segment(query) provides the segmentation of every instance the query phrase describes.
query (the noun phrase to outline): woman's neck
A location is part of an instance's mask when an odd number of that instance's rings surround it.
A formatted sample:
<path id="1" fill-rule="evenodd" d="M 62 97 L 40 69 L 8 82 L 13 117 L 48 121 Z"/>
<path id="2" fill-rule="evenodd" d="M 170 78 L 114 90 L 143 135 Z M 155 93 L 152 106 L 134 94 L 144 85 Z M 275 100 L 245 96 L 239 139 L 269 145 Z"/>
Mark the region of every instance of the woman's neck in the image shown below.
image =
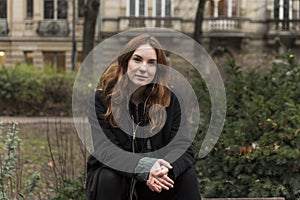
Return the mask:
<path id="1" fill-rule="evenodd" d="M 133 92 L 131 90 L 132 95 L 131 96 L 131 100 L 134 104 L 138 105 L 138 104 L 142 103 L 143 99 L 143 94 L 145 87 L 141 86 L 143 87 L 135 88 L 131 88 L 136 90 Z"/>

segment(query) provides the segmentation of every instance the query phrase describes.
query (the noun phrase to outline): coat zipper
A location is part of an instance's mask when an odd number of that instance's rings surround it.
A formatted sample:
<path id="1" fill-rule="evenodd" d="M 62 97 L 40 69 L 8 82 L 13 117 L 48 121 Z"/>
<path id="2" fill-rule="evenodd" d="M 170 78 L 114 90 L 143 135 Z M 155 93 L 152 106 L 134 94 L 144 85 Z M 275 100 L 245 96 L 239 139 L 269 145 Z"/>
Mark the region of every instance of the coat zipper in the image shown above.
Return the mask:
<path id="1" fill-rule="evenodd" d="M 135 153 L 135 142 L 136 134 L 139 124 L 140 124 L 139 119 L 138 107 L 137 105 L 135 110 L 136 114 L 137 124 L 135 125 L 134 117 L 132 115 L 132 127 L 133 131 L 132 144 L 132 152 Z M 137 199 L 137 197 L 135 193 L 135 189 L 136 180 L 133 178 L 132 177 L 130 191 L 130 195 L 129 199 L 132 200 L 133 200 L 133 195 L 135 194 L 136 197 Z"/>

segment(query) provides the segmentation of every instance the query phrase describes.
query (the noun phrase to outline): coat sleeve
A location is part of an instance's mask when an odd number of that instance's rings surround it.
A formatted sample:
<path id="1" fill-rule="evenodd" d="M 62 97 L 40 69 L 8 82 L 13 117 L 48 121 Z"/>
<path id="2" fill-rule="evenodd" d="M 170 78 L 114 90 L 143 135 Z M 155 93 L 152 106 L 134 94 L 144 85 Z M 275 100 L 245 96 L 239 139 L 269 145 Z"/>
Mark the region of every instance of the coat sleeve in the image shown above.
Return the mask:
<path id="1" fill-rule="evenodd" d="M 173 100 L 171 101 L 172 105 L 170 105 L 172 108 L 171 113 L 172 117 L 171 124 L 171 131 L 169 141 L 170 146 L 168 149 L 169 152 L 166 155 L 164 159 L 168 161 L 172 161 L 171 164 L 173 168 L 170 172 L 170 177 L 174 180 L 181 174 L 189 168 L 192 167 L 195 161 L 194 152 L 194 147 L 192 143 L 193 138 L 188 129 L 187 119 L 184 110 L 185 109 L 180 107 L 183 106 L 183 102 L 181 105 L 175 95 L 172 95 Z"/>
<path id="2" fill-rule="evenodd" d="M 119 137 L 115 131 L 112 131 L 112 127 L 110 125 L 107 121 L 103 119 L 104 114 L 106 113 L 107 107 L 102 91 L 98 90 L 92 95 L 90 101 L 89 118 L 89 122 L 91 126 L 91 130 L 92 134 L 94 150 L 92 154 L 99 162 L 106 166 L 114 169 L 127 176 L 131 177 L 135 176 L 134 171 L 141 157 L 136 154 L 133 157 L 132 153 L 124 150 L 120 142 Z"/>

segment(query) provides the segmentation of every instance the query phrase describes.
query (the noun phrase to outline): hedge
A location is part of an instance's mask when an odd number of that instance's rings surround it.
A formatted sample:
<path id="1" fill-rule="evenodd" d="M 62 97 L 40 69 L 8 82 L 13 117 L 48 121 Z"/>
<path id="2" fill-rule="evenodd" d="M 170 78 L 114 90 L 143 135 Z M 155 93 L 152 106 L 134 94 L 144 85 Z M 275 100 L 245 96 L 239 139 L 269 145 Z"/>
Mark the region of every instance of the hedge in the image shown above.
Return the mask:
<path id="1" fill-rule="evenodd" d="M 22 64 L 11 67 L 4 67 L 0 68 L 0 86 L 1 90 L 0 101 L 0 115 L 10 115 L 43 116 L 71 116 L 72 90 L 75 74 L 76 73 L 55 73 L 51 70 L 35 68 L 37 67 Z"/>
<path id="2" fill-rule="evenodd" d="M 226 83 L 227 103 L 227 115 L 223 131 L 216 145 L 207 157 L 197 161 L 196 165 L 199 176 L 201 191 L 204 197 L 210 198 L 231 197 L 284 197 L 288 200 L 300 199 L 300 102 L 300 67 L 296 62 L 295 56 L 288 52 L 275 60 L 272 69 L 268 71 L 262 71 L 257 68 L 249 70 L 243 70 L 235 64 L 234 60 L 229 60 L 228 65 L 222 67 L 226 67 L 230 76 Z M 201 80 L 197 80 L 195 86 L 198 90 L 199 98 L 204 100 L 204 115 L 206 115 L 206 122 L 209 121 L 209 96 Z M 199 147 L 207 126 L 205 119 L 199 132 L 200 138 L 196 144 Z"/>

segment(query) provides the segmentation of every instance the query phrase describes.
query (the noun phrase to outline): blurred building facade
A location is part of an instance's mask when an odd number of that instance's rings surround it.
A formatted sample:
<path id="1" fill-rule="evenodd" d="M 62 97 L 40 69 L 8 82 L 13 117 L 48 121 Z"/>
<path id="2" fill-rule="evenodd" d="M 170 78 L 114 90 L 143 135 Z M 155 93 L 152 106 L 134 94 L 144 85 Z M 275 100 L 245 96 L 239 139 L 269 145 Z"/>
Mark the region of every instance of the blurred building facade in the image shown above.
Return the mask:
<path id="1" fill-rule="evenodd" d="M 81 60 L 82 42 L 84 15 L 84 6 L 85 0 L 0 0 L 0 65 L 10 66 L 20 62 L 25 62 L 42 68 L 48 66 L 53 67 L 58 71 L 72 71 L 72 58 L 73 54 L 72 47 L 76 40 L 77 48 L 76 56 L 77 68 Z M 225 51 L 234 57 L 247 60 L 267 59 L 264 55 L 270 52 L 280 50 L 280 42 L 300 55 L 300 0 L 207 0 L 205 10 L 205 18 L 203 24 L 203 36 L 202 41 L 205 48 L 214 58 L 222 54 L 219 47 L 226 47 Z M 97 26 L 97 34 L 95 38 L 95 43 L 119 32 L 138 27 L 160 27 L 171 28 L 192 36 L 194 29 L 194 21 L 199 0 L 101 0 L 100 9 Z"/>

